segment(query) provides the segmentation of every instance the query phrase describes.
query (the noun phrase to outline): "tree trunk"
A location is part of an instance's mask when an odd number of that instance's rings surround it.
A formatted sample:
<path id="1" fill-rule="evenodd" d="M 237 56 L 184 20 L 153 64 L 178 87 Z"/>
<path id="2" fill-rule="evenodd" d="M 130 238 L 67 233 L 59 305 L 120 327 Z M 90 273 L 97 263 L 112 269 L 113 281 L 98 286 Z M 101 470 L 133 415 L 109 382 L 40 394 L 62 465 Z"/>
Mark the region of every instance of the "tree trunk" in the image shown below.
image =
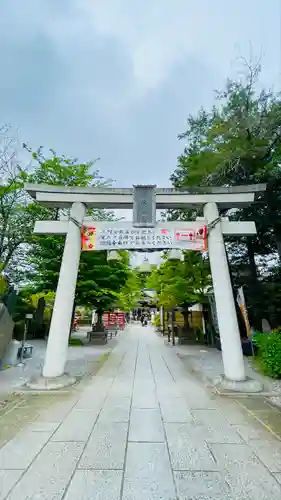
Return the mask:
<path id="1" fill-rule="evenodd" d="M 255 256 L 254 247 L 252 239 L 248 238 L 247 239 L 247 247 L 249 262 L 252 280 L 255 282 L 259 281 L 258 280 L 257 268 L 256 265 L 255 260 Z"/>
<path id="2" fill-rule="evenodd" d="M 104 332 L 105 330 L 105 328 L 103 322 L 103 311 L 98 309 L 97 312 L 97 322 L 93 327 L 93 331 L 100 332 Z"/>
<path id="3" fill-rule="evenodd" d="M 184 320 L 184 329 L 187 333 L 190 329 L 189 318 L 189 311 L 187 310 L 183 310 L 182 313 Z"/>
<path id="4" fill-rule="evenodd" d="M 255 260 L 255 254 L 253 241 L 251 238 L 247 238 L 247 242 L 246 242 L 248 254 L 249 264 L 251 276 L 251 282 L 252 294 L 254 294 L 260 298 L 262 295 L 262 290 L 261 285 L 258 279 L 258 275 Z M 254 319 L 253 324 L 254 328 L 261 331 L 262 329 L 262 316 L 263 312 L 261 311 L 259 307 L 255 307 L 254 316 L 253 314 Z"/>
<path id="5" fill-rule="evenodd" d="M 71 339 L 72 329 L 73 331 L 74 319 L 75 315 L 76 303 L 74 299 L 72 314 L 70 327 L 69 336 L 69 340 Z"/>
<path id="6" fill-rule="evenodd" d="M 280 263 L 281 261 L 281 237 L 280 230 L 279 230 L 275 228 L 274 229 L 275 238 L 276 242 L 277 250 L 279 258 Z"/>

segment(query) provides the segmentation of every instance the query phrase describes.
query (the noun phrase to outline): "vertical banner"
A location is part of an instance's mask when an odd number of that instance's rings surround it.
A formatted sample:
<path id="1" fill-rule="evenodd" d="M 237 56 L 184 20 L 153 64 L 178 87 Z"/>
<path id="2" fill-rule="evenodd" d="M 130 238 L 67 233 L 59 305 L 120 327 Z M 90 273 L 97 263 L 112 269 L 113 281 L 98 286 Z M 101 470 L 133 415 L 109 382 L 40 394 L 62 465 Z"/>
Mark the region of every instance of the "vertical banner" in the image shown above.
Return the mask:
<path id="1" fill-rule="evenodd" d="M 81 239 L 82 252 L 83 251 L 91 251 L 96 249 L 96 228 L 94 227 L 88 227 L 82 226 Z"/>
<path id="2" fill-rule="evenodd" d="M 247 332 L 248 337 L 252 336 L 251 335 L 251 329 L 248 317 L 247 309 L 244 294 L 242 285 L 238 290 L 237 295 L 237 302 L 239 306 L 241 312 L 244 319 L 245 324 Z"/>

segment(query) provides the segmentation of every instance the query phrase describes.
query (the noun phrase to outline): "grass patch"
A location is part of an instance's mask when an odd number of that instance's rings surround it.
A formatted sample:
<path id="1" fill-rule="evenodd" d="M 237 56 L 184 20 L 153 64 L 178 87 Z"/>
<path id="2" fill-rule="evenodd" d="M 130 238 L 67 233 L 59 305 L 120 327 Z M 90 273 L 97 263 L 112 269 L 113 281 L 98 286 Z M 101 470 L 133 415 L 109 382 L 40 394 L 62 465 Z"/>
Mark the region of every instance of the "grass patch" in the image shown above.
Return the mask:
<path id="1" fill-rule="evenodd" d="M 84 344 L 82 340 L 78 338 L 70 338 L 69 343 L 69 345 L 74 346 L 84 346 Z"/>
<path id="2" fill-rule="evenodd" d="M 5 364 L 0 366 L 0 371 L 3 371 L 8 369 L 12 367 L 12 365 L 10 364 Z"/>

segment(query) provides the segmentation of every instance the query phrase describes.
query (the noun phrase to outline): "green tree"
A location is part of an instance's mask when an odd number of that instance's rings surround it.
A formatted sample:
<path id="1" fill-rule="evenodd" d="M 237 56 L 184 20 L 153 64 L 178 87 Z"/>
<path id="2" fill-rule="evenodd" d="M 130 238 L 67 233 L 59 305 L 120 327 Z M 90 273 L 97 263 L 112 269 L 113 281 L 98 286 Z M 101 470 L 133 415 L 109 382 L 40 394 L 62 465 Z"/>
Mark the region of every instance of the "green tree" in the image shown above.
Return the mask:
<path id="1" fill-rule="evenodd" d="M 54 150 L 49 150 L 50 156 L 45 156 L 43 148 L 41 146 L 35 153 L 24 143 L 24 149 L 31 153 L 33 161 L 33 168 L 32 172 L 25 173 L 24 181 L 31 183 L 56 185 L 73 186 L 86 187 L 104 185 L 110 182 L 104 180 L 95 166 L 98 159 L 91 162 L 80 163 L 77 158 L 68 158 L 63 155 L 58 156 Z"/>
<path id="2" fill-rule="evenodd" d="M 264 263 L 277 251 L 281 257 L 281 228 L 280 224 L 281 208 L 280 156 L 281 152 L 281 102 L 280 95 L 273 92 L 264 90 L 258 91 L 257 86 L 260 70 L 260 65 L 253 67 L 248 65 L 244 80 L 228 80 L 225 89 L 217 94 L 217 105 L 209 112 L 202 108 L 196 116 L 189 116 L 187 130 L 178 137 L 185 140 L 184 152 L 178 159 L 178 165 L 171 178 L 175 187 L 197 189 L 204 186 L 231 186 L 267 182 L 267 191 L 260 195 L 257 203 L 249 207 L 229 213 L 230 218 L 238 220 L 255 220 L 257 228 L 257 237 L 242 238 L 238 241 L 232 238 L 227 238 L 227 247 L 235 284 L 247 283 L 248 300 L 252 321 L 256 327 L 261 328 L 261 318 L 265 313 L 266 307 L 262 306 L 261 271 Z M 171 214 L 174 218 L 187 215 L 179 211 L 177 214 Z M 249 272 L 245 275 L 245 261 Z"/>
<path id="3" fill-rule="evenodd" d="M 140 298 L 142 289 L 142 282 L 136 270 L 131 270 L 131 268 L 128 272 L 126 281 L 124 285 L 116 296 L 116 306 L 122 310 L 122 311 L 127 312 L 136 307 L 138 299 Z"/>
<path id="4" fill-rule="evenodd" d="M 126 283 L 129 273 L 129 258 L 127 252 L 118 252 L 122 260 L 114 262 L 107 262 L 107 252 L 103 251 L 95 251 L 91 252 L 83 252 L 81 258 L 76 291 L 76 302 L 79 304 L 93 307 L 102 313 L 109 308 L 110 309 L 116 304 L 116 294 L 122 290 Z"/>
<path id="5" fill-rule="evenodd" d="M 57 156 L 53 150 L 50 150 L 50 157 L 45 157 L 41 148 L 36 152 L 32 152 L 25 144 L 25 148 L 32 153 L 33 163 L 33 168 L 22 175 L 23 180 L 28 183 L 70 186 L 81 186 L 86 187 L 100 185 L 107 185 L 109 181 L 104 181 L 100 175 L 98 170 L 95 170 L 95 162 L 80 163 L 77 159 L 69 159 L 64 156 Z M 27 260 L 28 265 L 24 277 L 31 281 L 38 290 L 54 290 L 58 279 L 60 264 L 64 246 L 64 237 L 53 235 L 38 235 L 32 234 L 28 241 L 29 245 Z M 55 208 L 51 209 L 43 207 L 34 201 L 28 207 L 28 212 L 33 214 L 33 218 L 38 220 L 58 220 L 62 215 L 69 215 L 69 210 Z M 88 214 L 98 220 L 113 219 L 113 213 L 100 210 L 88 210 Z"/>
<path id="6" fill-rule="evenodd" d="M 92 252 L 82 252 L 77 283 L 75 300 L 77 305 L 83 305 L 97 309 L 100 319 L 104 310 L 111 308 L 116 300 L 116 295 L 126 283 L 129 272 L 129 258 L 126 252 L 120 252 L 121 261 L 107 263 L 107 252 L 94 251 Z M 32 172 L 24 175 L 25 182 L 36 183 L 44 183 L 56 185 L 81 186 L 94 186 L 107 185 L 108 181 L 103 180 L 98 171 L 94 170 L 95 163 L 86 163 L 80 164 L 76 159 L 70 160 L 63 156 L 59 157 L 51 150 L 51 158 L 44 157 L 41 148 L 37 153 L 33 153 L 34 166 Z M 64 245 L 64 237 L 57 235 L 32 235 L 29 241 L 28 262 L 28 268 L 25 272 L 25 278 L 30 282 L 33 293 L 46 293 L 56 291 Z M 43 208 L 35 202 L 28 208 L 44 219 L 58 220 L 61 215 L 68 215 L 68 210 Z M 88 210 L 88 214 L 97 220 L 114 220 L 114 213 L 103 210 Z"/>
<path id="7" fill-rule="evenodd" d="M 208 260 L 202 256 L 201 252 L 188 252 L 184 252 L 184 261 L 170 261 L 166 258 L 159 268 L 153 270 L 147 281 L 147 287 L 154 289 L 157 293 L 158 301 L 159 305 L 169 309 L 176 307 L 182 307 L 186 326 L 188 326 L 188 307 L 198 302 L 202 303 L 206 303 L 206 292 L 211 286 L 211 275 Z"/>
<path id="8" fill-rule="evenodd" d="M 91 252 L 82 252 L 80 262 L 75 296 L 76 304 L 94 308 L 103 312 L 108 308 L 111 308 L 116 301 L 117 294 L 125 285 L 130 271 L 127 253 L 121 252 L 121 260 L 116 262 L 107 262 L 107 253 L 103 251 L 93 251 Z M 32 291 L 35 293 L 45 293 L 56 290 L 63 250 L 63 242 L 60 238 L 54 246 L 54 238 L 48 241 L 48 246 L 39 246 L 37 256 L 34 252 L 32 255 L 34 270 L 28 275 L 32 284 Z"/>
<path id="9" fill-rule="evenodd" d="M 22 177 L 24 170 L 20 165 L 18 161 L 18 145 L 15 133 L 9 126 L 2 126 L 0 129 L 0 176 L 1 180 L 0 189 L 0 272 L 4 270 L 11 271 L 13 262 L 21 262 L 25 254 L 25 250 L 24 245 L 32 232 L 34 223 L 34 218 L 32 213 L 27 210 L 29 203 L 23 188 L 23 182 Z"/>
<path id="10" fill-rule="evenodd" d="M 268 191 L 260 197 L 260 203 L 240 211 L 235 216 L 248 220 L 253 216 L 257 224 L 259 242 L 261 247 L 267 243 L 267 251 L 278 249 L 279 241 L 279 229 L 281 210 L 281 176 L 280 172 L 281 146 L 281 99 L 279 94 L 264 90 L 257 92 L 256 87 L 260 71 L 260 66 L 249 67 L 244 81 L 228 81 L 224 90 L 216 93 L 218 105 L 209 112 L 201 109 L 196 117 L 189 116 L 187 130 L 178 137 L 185 140 L 186 144 L 184 152 L 178 159 L 178 166 L 171 177 L 173 184 L 177 187 L 184 187 L 225 185 L 229 186 L 264 182 L 268 183 Z"/>

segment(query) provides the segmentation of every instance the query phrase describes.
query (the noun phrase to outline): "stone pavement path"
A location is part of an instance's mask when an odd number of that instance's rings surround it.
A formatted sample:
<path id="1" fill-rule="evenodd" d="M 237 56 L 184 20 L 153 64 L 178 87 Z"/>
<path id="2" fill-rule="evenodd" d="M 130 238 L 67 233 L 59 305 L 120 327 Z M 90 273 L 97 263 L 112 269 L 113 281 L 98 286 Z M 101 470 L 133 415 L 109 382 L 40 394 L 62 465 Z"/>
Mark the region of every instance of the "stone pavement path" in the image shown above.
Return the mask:
<path id="1" fill-rule="evenodd" d="M 45 410 L 38 419 L 0 449 L 0 500 L 128 500 L 277 500 L 281 498 L 281 442 L 256 421 L 235 401 L 218 397 L 206 390 L 201 383 L 186 374 L 183 365 L 172 348 L 166 347 L 152 329 L 133 326 L 126 330 L 109 359 L 83 391 L 57 406 Z"/>

